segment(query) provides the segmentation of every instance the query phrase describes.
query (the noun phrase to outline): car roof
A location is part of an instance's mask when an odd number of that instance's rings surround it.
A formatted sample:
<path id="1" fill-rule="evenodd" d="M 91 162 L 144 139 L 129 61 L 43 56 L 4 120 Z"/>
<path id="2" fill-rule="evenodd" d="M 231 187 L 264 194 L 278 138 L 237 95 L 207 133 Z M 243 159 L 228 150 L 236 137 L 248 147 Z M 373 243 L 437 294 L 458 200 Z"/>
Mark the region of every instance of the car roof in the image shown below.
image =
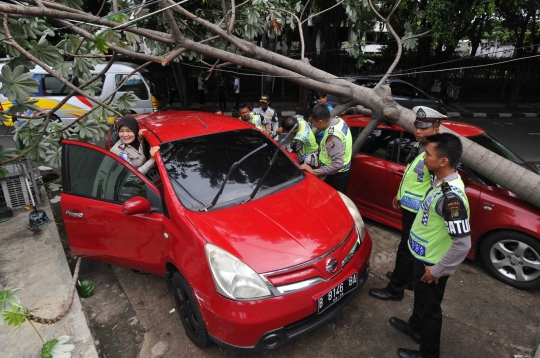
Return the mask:
<path id="1" fill-rule="evenodd" d="M 253 126 L 236 118 L 223 115 L 205 112 L 169 110 L 144 114 L 134 115 L 140 125 L 152 131 L 158 138 L 161 142 L 167 142 L 192 137 L 232 130 L 238 130 L 250 128 L 254 128 Z"/>
<path id="2" fill-rule="evenodd" d="M 485 130 L 481 128 L 467 123 L 450 120 L 442 120 L 441 124 L 447 128 L 463 136 L 468 137 L 484 134 Z M 371 117 L 363 115 L 347 115 L 342 117 L 350 126 L 365 127 L 371 121 Z M 381 123 L 378 127 L 378 129 L 390 129 L 395 128 L 390 125 L 386 123 Z"/>

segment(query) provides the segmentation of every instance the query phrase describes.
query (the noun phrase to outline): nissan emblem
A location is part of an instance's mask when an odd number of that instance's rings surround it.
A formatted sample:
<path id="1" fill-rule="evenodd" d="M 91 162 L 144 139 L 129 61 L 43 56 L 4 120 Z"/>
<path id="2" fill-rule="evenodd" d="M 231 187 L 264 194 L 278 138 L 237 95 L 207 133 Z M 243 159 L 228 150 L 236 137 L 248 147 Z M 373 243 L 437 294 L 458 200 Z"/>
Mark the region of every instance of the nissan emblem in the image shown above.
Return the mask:
<path id="1" fill-rule="evenodd" d="M 326 263 L 326 268 L 327 272 L 331 274 L 335 273 L 338 267 L 338 261 L 334 258 L 329 258 Z"/>

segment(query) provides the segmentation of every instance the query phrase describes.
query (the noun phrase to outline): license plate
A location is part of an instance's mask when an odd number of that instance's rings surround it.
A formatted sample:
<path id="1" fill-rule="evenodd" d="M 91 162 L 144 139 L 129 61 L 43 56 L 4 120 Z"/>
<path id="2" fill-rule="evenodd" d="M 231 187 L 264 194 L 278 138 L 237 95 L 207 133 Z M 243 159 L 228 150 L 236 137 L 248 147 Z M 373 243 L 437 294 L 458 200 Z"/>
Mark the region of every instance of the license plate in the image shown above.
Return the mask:
<path id="1" fill-rule="evenodd" d="M 357 273 L 355 273 L 349 277 L 322 296 L 318 300 L 317 304 L 318 308 L 318 314 L 321 313 L 344 297 L 348 293 L 355 289 L 358 286 Z"/>

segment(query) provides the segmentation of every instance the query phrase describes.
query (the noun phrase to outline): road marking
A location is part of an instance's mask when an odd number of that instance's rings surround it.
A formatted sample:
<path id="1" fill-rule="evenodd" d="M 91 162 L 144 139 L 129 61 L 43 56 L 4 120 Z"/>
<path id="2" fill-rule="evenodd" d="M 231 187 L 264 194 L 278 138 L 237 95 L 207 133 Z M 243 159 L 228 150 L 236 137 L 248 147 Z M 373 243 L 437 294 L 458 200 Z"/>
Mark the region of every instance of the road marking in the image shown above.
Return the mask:
<path id="1" fill-rule="evenodd" d="M 526 134 L 533 135 L 540 135 L 540 133 L 528 133 Z"/>
<path id="2" fill-rule="evenodd" d="M 508 125 L 513 125 L 513 123 L 504 123 Z"/>

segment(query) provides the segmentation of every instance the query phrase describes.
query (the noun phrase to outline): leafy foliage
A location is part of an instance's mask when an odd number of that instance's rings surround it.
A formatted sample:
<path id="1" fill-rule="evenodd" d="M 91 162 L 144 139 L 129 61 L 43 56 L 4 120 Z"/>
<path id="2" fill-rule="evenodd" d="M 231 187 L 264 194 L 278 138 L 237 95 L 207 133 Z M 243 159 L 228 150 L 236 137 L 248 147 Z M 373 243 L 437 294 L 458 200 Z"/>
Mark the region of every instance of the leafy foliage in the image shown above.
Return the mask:
<path id="1" fill-rule="evenodd" d="M 24 67 L 20 65 L 13 70 L 6 64 L 2 69 L 0 77 L 0 82 L 4 83 L 0 89 L 0 93 L 7 94 L 8 99 L 12 102 L 17 100 L 19 101 L 28 99 L 30 94 L 37 92 L 38 82 L 32 78 L 32 74 L 28 72 L 24 73 L 25 71 Z"/>

